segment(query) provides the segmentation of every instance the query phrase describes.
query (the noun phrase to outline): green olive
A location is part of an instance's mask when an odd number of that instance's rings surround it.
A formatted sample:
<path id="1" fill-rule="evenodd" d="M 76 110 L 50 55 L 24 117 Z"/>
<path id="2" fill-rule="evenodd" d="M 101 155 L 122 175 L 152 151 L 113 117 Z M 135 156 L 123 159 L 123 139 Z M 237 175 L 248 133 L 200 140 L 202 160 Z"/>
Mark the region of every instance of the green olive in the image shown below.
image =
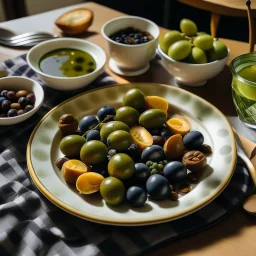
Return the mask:
<path id="1" fill-rule="evenodd" d="M 111 157 L 108 164 L 108 171 L 109 175 L 117 178 L 122 180 L 123 179 L 127 179 L 131 177 L 135 171 L 135 164 L 132 158 L 126 154 L 122 153 L 118 153 Z"/>
<path id="2" fill-rule="evenodd" d="M 108 145 L 112 148 L 118 150 L 116 151 L 121 151 L 125 150 L 129 148 L 133 142 L 133 140 L 131 135 L 129 132 L 121 130 L 118 130 L 113 132 L 108 136 L 107 141 Z"/>
<path id="3" fill-rule="evenodd" d="M 160 128 L 166 121 L 167 117 L 167 113 L 159 109 L 150 109 L 145 111 L 140 115 L 139 120 L 139 124 L 144 127 L 147 128 Z"/>
<path id="4" fill-rule="evenodd" d="M 125 187 L 122 181 L 114 177 L 106 177 L 101 183 L 100 187 L 100 191 L 101 195 L 106 202 L 107 203 L 111 205 L 119 205 L 124 200 L 125 196 Z"/>
<path id="5" fill-rule="evenodd" d="M 102 140 L 106 142 L 109 135 L 114 131 L 119 130 L 123 130 L 129 132 L 130 129 L 128 125 L 124 123 L 119 121 L 111 121 L 105 124 L 104 124 L 100 131 L 101 140 Z"/>
<path id="6" fill-rule="evenodd" d="M 129 106 L 134 108 L 138 110 L 144 107 L 145 103 L 145 97 L 141 90 L 134 88 L 135 89 L 130 89 L 125 95 L 123 98 L 123 105 L 125 106 Z"/>
<path id="7" fill-rule="evenodd" d="M 75 135 L 70 135 L 63 138 L 60 143 L 60 149 L 63 154 L 70 157 L 79 156 L 80 151 L 82 147 L 86 142 L 86 140 L 83 136 Z"/>
<path id="8" fill-rule="evenodd" d="M 80 157 L 82 161 L 86 164 L 97 164 L 104 161 L 107 158 L 108 150 L 106 146 L 103 142 L 95 140 L 91 140 L 83 145 L 80 152 Z"/>
<path id="9" fill-rule="evenodd" d="M 123 106 L 125 107 L 121 107 L 116 110 L 116 114 L 115 119 L 117 121 L 121 121 L 125 123 L 129 126 L 131 127 L 132 126 L 138 124 L 138 120 L 140 115 L 138 111 L 137 110 L 133 108 L 128 106 Z"/>

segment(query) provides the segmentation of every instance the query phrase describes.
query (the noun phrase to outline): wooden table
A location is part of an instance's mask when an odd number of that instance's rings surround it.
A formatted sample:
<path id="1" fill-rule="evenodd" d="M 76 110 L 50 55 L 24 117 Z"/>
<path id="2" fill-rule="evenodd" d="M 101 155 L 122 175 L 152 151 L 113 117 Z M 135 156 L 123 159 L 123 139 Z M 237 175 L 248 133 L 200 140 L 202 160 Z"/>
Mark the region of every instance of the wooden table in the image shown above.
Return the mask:
<path id="1" fill-rule="evenodd" d="M 197 234 L 162 246 L 146 254 L 148 256 L 168 255 L 191 256 L 209 256 L 230 255 L 234 256 L 239 255 L 252 256 L 256 255 L 256 246 L 255 239 L 256 235 L 255 218 L 248 215 L 239 207 L 234 213 L 224 221 L 222 221 L 210 228 Z M 7 28 L 19 33 L 31 31 L 37 31 L 40 26 L 40 30 L 54 32 L 58 31 L 53 24 L 55 19 L 61 14 L 66 11 L 77 7 L 84 6 L 93 10 L 95 15 L 93 24 L 84 38 L 96 43 L 107 51 L 105 42 L 103 38 L 100 34 L 100 30 L 103 24 L 110 19 L 123 15 L 122 13 L 94 3 L 87 3 L 80 5 L 72 6 L 41 14 L 16 20 L 0 23 L 0 26 Z M 181 87 L 196 94 L 201 96 L 219 108 L 228 118 L 231 123 L 241 134 L 250 139 L 255 141 L 256 136 L 255 132 L 244 127 L 237 117 L 231 98 L 231 76 L 228 65 L 220 74 L 209 81 L 206 86 L 194 88 L 182 86 Z M 149 71 L 143 75 L 136 77 L 121 77 L 116 75 L 110 71 L 107 64 L 106 70 L 120 83 L 126 83 L 130 81 L 156 82 L 176 85 L 171 75 L 163 69 L 160 63 L 153 63 Z M 248 46 L 246 43 L 222 39 L 226 43 L 229 48 L 231 53 L 228 60 L 228 64 L 235 57 L 247 52 Z M 27 51 L 0 47 L 0 61 L 20 55 Z M 161 29 L 162 34 L 167 30 Z"/>

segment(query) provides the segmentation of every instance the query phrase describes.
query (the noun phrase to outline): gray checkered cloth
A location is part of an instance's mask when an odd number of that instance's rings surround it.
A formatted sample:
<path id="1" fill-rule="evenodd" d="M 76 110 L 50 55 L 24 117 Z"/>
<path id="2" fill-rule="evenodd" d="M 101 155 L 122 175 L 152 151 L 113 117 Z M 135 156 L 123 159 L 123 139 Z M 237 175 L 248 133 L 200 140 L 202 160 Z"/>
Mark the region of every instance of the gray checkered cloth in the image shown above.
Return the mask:
<path id="1" fill-rule="evenodd" d="M 236 169 L 232 179 L 222 194 L 209 204 L 195 213 L 180 219 L 162 224 L 139 227 L 121 227 L 97 224 L 80 219 L 65 212 L 55 206 L 41 194 L 31 180 L 27 169 L 25 153 L 28 140 L 33 129 L 38 122 L 50 109 L 78 92 L 69 93 L 56 91 L 45 86 L 28 66 L 24 55 L 11 60 L 6 61 L 1 65 L 9 71 L 11 75 L 25 76 L 36 80 L 43 85 L 45 96 L 45 101 L 39 111 L 31 118 L 17 125 L 0 127 L 0 256 L 13 255 L 36 256 L 53 255 L 70 256 L 75 255 L 88 256 L 105 255 L 114 256 L 139 255 L 163 243 L 170 242 L 180 238 L 203 230 L 228 216 L 242 201 L 247 191 L 250 179 L 247 171 L 242 162 L 238 161 Z M 89 86 L 79 92 L 116 82 L 105 73 Z"/>

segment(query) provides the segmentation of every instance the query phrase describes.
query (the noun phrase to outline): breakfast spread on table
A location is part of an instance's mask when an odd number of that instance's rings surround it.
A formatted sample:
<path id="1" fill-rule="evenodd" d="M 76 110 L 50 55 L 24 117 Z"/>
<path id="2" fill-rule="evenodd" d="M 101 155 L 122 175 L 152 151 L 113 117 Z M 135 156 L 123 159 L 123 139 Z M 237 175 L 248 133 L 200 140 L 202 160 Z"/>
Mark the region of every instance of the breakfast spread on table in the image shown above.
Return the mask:
<path id="1" fill-rule="evenodd" d="M 255 53 L 240 55 L 243 51 L 229 40 L 218 38 L 201 31 L 200 25 L 188 19 L 181 19 L 179 29 L 165 32 L 151 21 L 140 17 L 125 16 L 93 3 L 87 3 L 80 6 L 90 7 L 72 10 L 68 7 L 34 17 L 28 17 L 33 32 L 33 23 L 37 21 L 49 32 L 55 24 L 61 32 L 56 39 L 48 40 L 33 47 L 27 54 L 6 60 L 2 64 L 9 77 L 0 79 L 0 130 L 2 151 L 0 155 L 1 182 L 0 191 L 3 234 L 0 243 L 10 255 L 36 253 L 45 249 L 54 254 L 86 254 L 88 249 L 98 249 L 105 255 L 117 254 L 127 256 L 144 253 L 165 242 L 172 243 L 169 247 L 160 246 L 156 254 L 177 253 L 175 241 L 180 240 L 178 252 L 183 255 L 180 244 L 184 244 L 182 251 L 194 254 L 209 254 L 222 243 L 223 239 L 235 243 L 238 238 L 251 239 L 246 235 L 251 235 L 252 220 L 236 208 L 248 198 L 253 170 L 249 158 L 242 158 L 232 128 L 244 136 L 240 129 L 241 120 L 248 126 L 255 126 Z M 244 209 L 252 213 L 254 196 L 251 202 L 247 200 Z M 149 70 L 144 76 L 135 77 Z M 246 148 L 246 154 L 254 153 Z M 253 131 L 244 127 L 248 134 Z M 190 239 L 181 239 L 190 234 Z M 101 47 L 105 41 L 107 48 Z M 192 88 L 204 84 L 202 88 Z M 25 24 L 22 19 L 17 23 Z M 229 254 L 221 247 L 223 253 Z M 250 245 L 247 252 L 254 246 Z M 244 232 L 238 232 L 242 227 Z"/>
<path id="2" fill-rule="evenodd" d="M 92 115 L 85 115 L 78 119 L 75 114 L 71 114 L 67 111 L 59 116 L 57 125 L 62 136 L 59 142 L 59 151 L 62 156 L 53 160 L 68 186 L 73 187 L 77 193 L 89 198 L 91 194 L 101 195 L 99 200 L 104 200 L 107 205 L 118 206 L 126 202 L 132 207 L 143 207 L 148 200 L 158 201 L 165 200 L 177 201 L 184 197 L 187 193 L 196 189 L 197 185 L 205 181 L 201 178 L 205 168 L 212 168 L 207 160 L 213 151 L 210 145 L 204 143 L 204 135 L 185 117 L 169 109 L 169 103 L 165 98 L 155 95 L 145 95 L 140 89 L 134 88 L 124 93 L 121 107 L 105 105 L 100 108 Z M 109 51 L 111 59 L 119 70 L 125 74 L 141 74 L 148 70 L 150 60 L 155 56 L 157 48 L 163 64 L 177 81 L 186 85 L 197 86 L 205 84 L 207 80 L 218 74 L 224 67 L 230 51 L 225 44 L 207 33 L 198 31 L 197 25 L 191 20 L 183 18 L 180 22 L 180 30 L 167 31 L 159 41 L 159 27 L 151 21 L 143 18 L 125 16 L 108 21 L 102 28 L 102 33 L 109 45 Z M 80 39 L 70 38 L 59 38 L 54 40 L 47 41 L 31 49 L 28 54 L 27 59 L 29 65 L 49 87 L 62 90 L 72 90 L 77 89 L 89 84 L 102 74 L 105 63 L 103 55 L 97 55 L 100 50 L 105 54 L 103 50 L 95 44 Z M 17 92 L 4 90 L 1 93 L 1 117 L 13 117 L 27 112 L 33 109 L 36 95 L 23 90 Z M 93 11 L 86 8 L 80 8 L 65 13 L 56 20 L 55 25 L 65 34 L 74 36 L 86 32 L 93 22 Z M 250 65 L 237 73 L 245 79 L 251 79 L 256 66 Z M 192 75 L 188 74 L 194 67 L 198 69 Z M 251 94 L 250 89 L 245 89 L 245 94 Z M 71 86 L 79 83 L 79 87 Z M 241 85 L 240 94 L 244 90 Z"/>

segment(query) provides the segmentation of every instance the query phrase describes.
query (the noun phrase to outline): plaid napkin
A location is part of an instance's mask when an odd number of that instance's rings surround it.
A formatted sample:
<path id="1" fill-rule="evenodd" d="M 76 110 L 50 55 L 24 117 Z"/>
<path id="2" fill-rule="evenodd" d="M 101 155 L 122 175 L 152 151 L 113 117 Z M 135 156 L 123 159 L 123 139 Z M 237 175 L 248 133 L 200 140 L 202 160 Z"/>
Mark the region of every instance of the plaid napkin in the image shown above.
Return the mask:
<path id="1" fill-rule="evenodd" d="M 30 256 L 59 255 L 63 256 L 82 255 L 90 256 L 103 255 L 119 256 L 138 255 L 159 245 L 200 231 L 207 228 L 230 214 L 242 201 L 248 188 L 249 180 L 249 175 L 242 162 L 238 161 L 235 172 L 229 184 L 219 197 L 196 213 L 174 221 L 161 224 L 138 227 L 121 227 L 97 224 L 80 219 L 65 212 L 55 206 L 43 196 L 32 182 L 27 169 L 25 153 L 28 140 L 32 130 L 45 113 L 64 100 L 79 92 L 116 82 L 105 73 L 89 86 L 77 92 L 69 93 L 56 91 L 45 86 L 27 64 L 25 54 L 12 60 L 5 61 L 2 66 L 9 71 L 11 75 L 26 76 L 38 81 L 43 86 L 45 93 L 45 101 L 39 111 L 29 119 L 18 125 L 0 127 L 0 255 L 19 255 Z"/>

